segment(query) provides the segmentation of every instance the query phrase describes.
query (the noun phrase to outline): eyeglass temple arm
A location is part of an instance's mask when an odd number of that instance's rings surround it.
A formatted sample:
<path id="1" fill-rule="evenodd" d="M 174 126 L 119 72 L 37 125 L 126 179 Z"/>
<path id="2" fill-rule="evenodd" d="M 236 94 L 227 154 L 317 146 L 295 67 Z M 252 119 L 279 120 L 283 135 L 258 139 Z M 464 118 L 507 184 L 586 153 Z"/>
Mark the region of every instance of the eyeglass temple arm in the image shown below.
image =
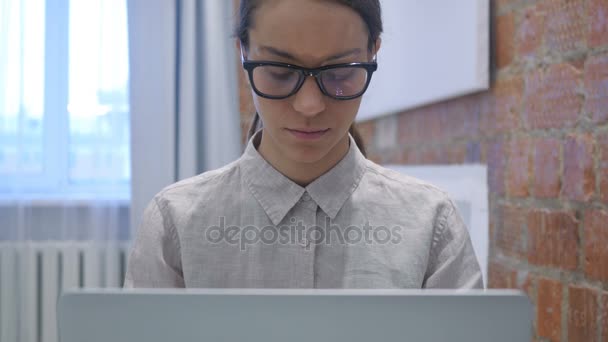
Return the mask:
<path id="1" fill-rule="evenodd" d="M 239 45 L 240 49 L 240 55 L 242 64 L 243 63 L 247 60 L 245 60 L 245 55 L 243 46 L 242 41 Z"/>

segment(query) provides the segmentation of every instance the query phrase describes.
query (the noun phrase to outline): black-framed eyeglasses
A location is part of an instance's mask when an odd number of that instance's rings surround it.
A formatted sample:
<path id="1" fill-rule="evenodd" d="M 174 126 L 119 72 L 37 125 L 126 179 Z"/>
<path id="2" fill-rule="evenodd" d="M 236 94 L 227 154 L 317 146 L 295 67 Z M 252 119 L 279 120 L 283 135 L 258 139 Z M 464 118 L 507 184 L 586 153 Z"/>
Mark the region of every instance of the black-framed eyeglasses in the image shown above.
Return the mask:
<path id="1" fill-rule="evenodd" d="M 255 93 L 262 97 L 270 99 L 285 99 L 295 94 L 302 86 L 307 77 L 311 76 L 315 78 L 317 84 L 324 95 L 337 100 L 349 100 L 359 97 L 365 93 L 371 80 L 373 72 L 377 70 L 377 64 L 375 59 L 371 62 L 346 63 L 329 65 L 312 69 L 286 63 L 267 61 L 248 61 L 242 55 L 242 63 L 244 68 L 248 73 L 250 83 Z"/>

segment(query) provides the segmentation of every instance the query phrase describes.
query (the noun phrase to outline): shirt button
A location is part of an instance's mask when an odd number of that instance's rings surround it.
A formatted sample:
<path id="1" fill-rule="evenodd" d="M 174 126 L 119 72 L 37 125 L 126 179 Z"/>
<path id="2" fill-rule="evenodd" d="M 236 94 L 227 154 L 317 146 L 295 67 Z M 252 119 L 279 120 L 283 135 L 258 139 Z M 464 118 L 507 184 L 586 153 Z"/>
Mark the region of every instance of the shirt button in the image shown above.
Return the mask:
<path id="1" fill-rule="evenodd" d="M 302 197 L 302 200 L 305 201 L 309 201 L 311 198 L 309 194 L 305 192 Z"/>

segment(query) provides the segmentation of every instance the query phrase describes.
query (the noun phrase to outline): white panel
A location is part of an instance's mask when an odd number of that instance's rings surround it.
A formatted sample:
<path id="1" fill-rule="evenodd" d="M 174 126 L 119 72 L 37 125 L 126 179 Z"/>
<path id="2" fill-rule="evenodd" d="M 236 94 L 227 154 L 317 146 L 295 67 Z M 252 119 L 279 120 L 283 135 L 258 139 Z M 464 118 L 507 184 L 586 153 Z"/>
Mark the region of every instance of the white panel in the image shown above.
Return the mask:
<path id="1" fill-rule="evenodd" d="M 47 244 L 42 250 L 42 285 L 42 316 L 41 328 L 42 330 L 42 342 L 56 342 L 58 339 L 57 330 L 56 307 L 58 292 L 58 265 L 58 253 L 57 246 Z"/>
<path id="2" fill-rule="evenodd" d="M 94 244 L 90 244 L 83 250 L 84 260 L 84 281 L 83 288 L 98 288 L 102 286 L 101 277 L 101 260 L 100 251 L 98 247 Z"/>
<path id="3" fill-rule="evenodd" d="M 17 272 L 15 268 L 16 264 L 16 247 L 4 244 L 0 246 L 0 341 L 5 342 L 17 342 L 17 285 L 15 281 Z"/>
<path id="4" fill-rule="evenodd" d="M 146 205 L 158 191 L 176 180 L 175 169 L 176 156 L 175 151 L 175 72 L 176 24 L 175 1 L 159 0 L 128 0 L 129 45 L 130 63 L 130 95 L 132 192 L 131 193 L 131 227 L 133 231 L 138 227 L 140 218 Z"/>
<path id="5" fill-rule="evenodd" d="M 198 0 L 181 0 L 180 45 L 179 77 L 179 94 L 177 94 L 179 105 L 178 136 L 178 179 L 183 179 L 197 175 L 197 142 L 196 133 L 197 129 L 198 101 L 199 97 L 197 83 L 197 74 L 198 66 L 196 58 L 197 48 L 197 28 L 196 24 L 197 14 L 196 8 Z"/>
<path id="6" fill-rule="evenodd" d="M 37 288 L 38 282 L 36 252 L 35 247 L 31 244 L 25 244 L 18 257 L 19 268 L 18 269 L 18 275 L 20 287 L 19 294 L 20 304 L 19 326 L 20 342 L 37 342 L 38 329 L 37 320 L 37 303 L 38 299 Z"/>
<path id="7" fill-rule="evenodd" d="M 364 95 L 358 119 L 365 120 L 482 90 L 489 88 L 489 0 L 464 0 L 456 1 L 434 0 L 381 0 L 384 29 L 381 48 L 378 54 L 378 70 L 373 76 L 368 92 Z"/>
<path id="8" fill-rule="evenodd" d="M 62 292 L 71 289 L 79 287 L 79 251 L 76 245 L 70 244 L 63 247 L 61 252 L 62 256 L 62 278 L 61 282 L 62 286 Z"/>
<path id="9" fill-rule="evenodd" d="M 205 37 L 198 37 L 199 41 L 204 41 L 203 52 L 205 56 L 199 56 L 199 60 L 204 66 L 203 72 L 198 74 L 204 78 L 203 83 L 204 96 L 203 109 L 204 132 L 198 132 L 204 135 L 205 141 L 203 145 L 205 162 L 204 167 L 208 170 L 219 168 L 238 158 L 241 153 L 238 89 L 235 87 L 238 83 L 237 70 L 234 66 L 236 53 L 233 41 L 230 37 L 233 26 L 233 18 L 232 1 L 202 1 L 203 10 L 202 17 L 198 17 L 204 27 Z"/>

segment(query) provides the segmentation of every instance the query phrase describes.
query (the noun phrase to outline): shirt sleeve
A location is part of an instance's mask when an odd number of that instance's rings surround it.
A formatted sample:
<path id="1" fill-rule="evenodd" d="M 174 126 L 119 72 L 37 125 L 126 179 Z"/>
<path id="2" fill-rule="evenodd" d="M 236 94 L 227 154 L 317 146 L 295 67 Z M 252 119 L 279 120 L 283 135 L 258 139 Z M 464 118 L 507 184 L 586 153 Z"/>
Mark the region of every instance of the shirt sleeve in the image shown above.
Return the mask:
<path id="1" fill-rule="evenodd" d="M 159 198 L 155 197 L 144 211 L 142 222 L 138 230 L 129 254 L 124 284 L 124 288 L 166 288 L 185 287 L 183 276 L 179 241 L 174 224 L 167 218 L 167 214 L 162 211 L 163 206 L 159 204 Z"/>
<path id="2" fill-rule="evenodd" d="M 478 261 L 476 257 L 468 231 L 461 217 L 452 201 L 448 201 L 448 203 L 440 208 L 436 221 L 428 266 L 424 281 L 423 288 L 451 288 L 472 289 L 483 288 L 483 282 L 482 275 Z"/>

